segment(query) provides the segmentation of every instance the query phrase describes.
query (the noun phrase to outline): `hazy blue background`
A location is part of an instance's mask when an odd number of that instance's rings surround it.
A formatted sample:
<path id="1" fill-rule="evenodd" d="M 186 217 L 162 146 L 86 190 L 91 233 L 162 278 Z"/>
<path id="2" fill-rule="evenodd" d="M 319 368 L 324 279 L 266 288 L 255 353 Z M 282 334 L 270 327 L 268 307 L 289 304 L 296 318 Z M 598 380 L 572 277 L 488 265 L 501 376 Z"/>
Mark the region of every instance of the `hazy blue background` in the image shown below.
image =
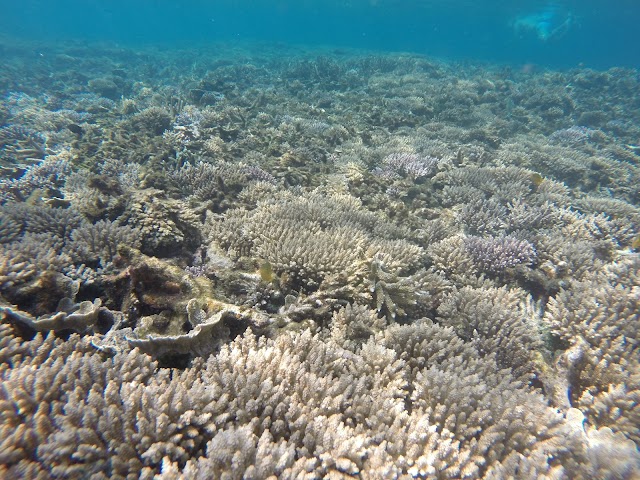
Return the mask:
<path id="1" fill-rule="evenodd" d="M 196 0 L 192 1 L 138 0 L 0 0 L 0 35 L 54 41 L 58 39 L 105 40 L 125 45 L 151 44 L 184 46 L 216 41 L 275 41 L 298 44 L 419 52 L 443 58 L 497 61 L 520 65 L 530 63 L 558 67 L 574 67 L 581 64 L 599 68 L 614 66 L 640 67 L 640 0 L 530 1 L 507 0 L 476 1 L 436 0 L 349 0 L 337 1 L 307 0 Z M 533 35 L 514 31 L 512 24 L 516 17 L 545 10 L 550 4 L 572 14 L 572 27 L 562 36 L 543 41 Z"/>

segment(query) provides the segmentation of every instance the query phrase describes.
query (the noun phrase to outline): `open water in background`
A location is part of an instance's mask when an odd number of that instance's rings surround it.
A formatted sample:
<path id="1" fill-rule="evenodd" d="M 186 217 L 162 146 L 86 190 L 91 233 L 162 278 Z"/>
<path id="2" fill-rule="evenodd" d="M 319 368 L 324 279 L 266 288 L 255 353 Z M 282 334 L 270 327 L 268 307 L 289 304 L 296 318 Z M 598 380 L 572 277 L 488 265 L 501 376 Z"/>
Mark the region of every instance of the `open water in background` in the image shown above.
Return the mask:
<path id="1" fill-rule="evenodd" d="M 475 0 L 199 0 L 187 1 L 145 0 L 0 0 L 0 36 L 51 41 L 61 40 L 106 41 L 128 46 L 155 44 L 159 46 L 195 46 L 209 42 L 236 40 L 243 43 L 276 41 L 299 45 L 415 52 L 446 59 L 497 62 L 519 65 L 532 64 L 555 68 L 590 67 L 640 67 L 640 3 L 636 0 L 583 0 L 559 1 Z M 560 34 L 544 40 L 534 33 L 513 29 L 514 20 L 549 10 L 560 11 L 562 16 L 570 16 L 570 26 Z"/>

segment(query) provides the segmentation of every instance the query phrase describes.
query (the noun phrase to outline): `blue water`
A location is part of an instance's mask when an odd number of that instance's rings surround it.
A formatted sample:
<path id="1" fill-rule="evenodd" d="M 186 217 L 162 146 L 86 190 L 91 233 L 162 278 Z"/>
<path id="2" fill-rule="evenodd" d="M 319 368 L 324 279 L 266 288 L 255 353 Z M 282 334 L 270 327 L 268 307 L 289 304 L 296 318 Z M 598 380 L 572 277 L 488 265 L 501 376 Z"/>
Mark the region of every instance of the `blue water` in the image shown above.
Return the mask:
<path id="1" fill-rule="evenodd" d="M 153 44 L 165 47 L 195 45 L 211 42 L 236 40 L 240 42 L 275 41 L 301 45 L 416 52 L 444 58 L 507 63 L 516 65 L 531 64 L 560 68 L 583 66 L 606 68 L 614 66 L 640 67 L 640 42 L 637 37 L 637 27 L 640 20 L 640 3 L 633 0 L 540 1 L 354 0 L 329 1 L 315 0 L 211 0 L 207 1 L 125 0 L 100 1 L 96 0 L 1 0 L 0 30 L 4 35 L 53 42 L 57 40 L 106 41 L 127 45 Z M 530 29 L 521 28 L 528 20 L 539 22 Z"/>

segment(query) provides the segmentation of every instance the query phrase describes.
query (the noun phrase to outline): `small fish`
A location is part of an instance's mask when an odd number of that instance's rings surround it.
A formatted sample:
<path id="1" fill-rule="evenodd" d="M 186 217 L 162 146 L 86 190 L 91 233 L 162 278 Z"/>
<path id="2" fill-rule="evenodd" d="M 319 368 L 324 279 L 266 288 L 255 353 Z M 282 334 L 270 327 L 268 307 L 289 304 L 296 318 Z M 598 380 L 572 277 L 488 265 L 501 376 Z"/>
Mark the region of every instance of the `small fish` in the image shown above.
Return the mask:
<path id="1" fill-rule="evenodd" d="M 67 129 L 79 136 L 81 136 L 84 132 L 83 128 L 80 126 L 76 124 L 69 124 L 68 126 L 67 124 Z"/>
<path id="2" fill-rule="evenodd" d="M 535 187 L 538 187 L 543 183 L 544 179 L 539 173 L 535 173 L 531 174 L 530 178 Z"/>
<path id="3" fill-rule="evenodd" d="M 261 264 L 259 268 L 259 272 L 261 279 L 265 282 L 270 283 L 276 278 L 271 265 L 270 262 L 266 261 Z"/>
<path id="4" fill-rule="evenodd" d="M 632 249 L 637 250 L 639 250 L 640 248 L 640 235 L 637 235 L 632 241 L 631 245 Z"/>

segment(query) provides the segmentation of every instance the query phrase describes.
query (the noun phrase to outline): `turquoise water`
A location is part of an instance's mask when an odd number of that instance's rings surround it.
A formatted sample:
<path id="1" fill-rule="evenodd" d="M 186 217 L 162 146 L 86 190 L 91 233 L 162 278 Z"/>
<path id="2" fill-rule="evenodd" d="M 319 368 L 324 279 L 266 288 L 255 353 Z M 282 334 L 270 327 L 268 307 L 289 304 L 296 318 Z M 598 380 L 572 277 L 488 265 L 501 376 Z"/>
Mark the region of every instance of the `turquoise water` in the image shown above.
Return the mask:
<path id="1" fill-rule="evenodd" d="M 547 66 L 572 67 L 582 64 L 593 67 L 636 66 L 640 63 L 640 45 L 636 30 L 640 16 L 640 5 L 632 0 L 611 2 L 600 0 L 576 1 L 451 1 L 439 0 L 417 1 L 388 0 L 302 1 L 280 0 L 174 2 L 161 0 L 131 1 L 44 1 L 26 0 L 18 2 L 1 1 L 0 30 L 6 34 L 50 41 L 58 39 L 96 40 L 132 44 L 190 45 L 215 41 L 270 41 L 349 48 L 364 48 L 388 51 L 407 51 L 457 59 L 505 62 L 515 64 L 535 63 Z M 522 28 L 533 19 L 537 26 Z"/>

